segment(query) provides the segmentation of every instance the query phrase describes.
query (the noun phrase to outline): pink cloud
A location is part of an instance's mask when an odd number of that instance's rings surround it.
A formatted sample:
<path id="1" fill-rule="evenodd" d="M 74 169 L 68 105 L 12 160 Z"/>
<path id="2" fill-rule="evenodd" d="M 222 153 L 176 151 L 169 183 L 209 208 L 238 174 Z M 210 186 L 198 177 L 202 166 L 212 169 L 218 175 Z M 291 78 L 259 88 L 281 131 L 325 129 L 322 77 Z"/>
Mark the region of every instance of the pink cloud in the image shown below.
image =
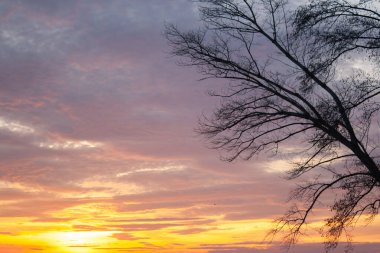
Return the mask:
<path id="1" fill-rule="evenodd" d="M 136 240 L 145 239 L 143 238 L 134 236 L 130 234 L 126 233 L 116 233 L 112 235 L 112 237 L 117 239 L 119 240 L 123 240 L 132 241 Z"/>

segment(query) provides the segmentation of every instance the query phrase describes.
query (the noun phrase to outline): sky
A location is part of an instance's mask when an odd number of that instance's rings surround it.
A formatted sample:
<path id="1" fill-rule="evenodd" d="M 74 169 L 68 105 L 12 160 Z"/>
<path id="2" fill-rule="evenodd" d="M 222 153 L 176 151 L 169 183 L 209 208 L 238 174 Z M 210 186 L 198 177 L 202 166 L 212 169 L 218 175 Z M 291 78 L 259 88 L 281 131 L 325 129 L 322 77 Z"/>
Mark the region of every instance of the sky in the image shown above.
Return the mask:
<path id="1" fill-rule="evenodd" d="M 199 26 L 197 7 L 191 0 L 80 0 L 51 1 L 47 0 L 19 1 L 0 1 L 0 193 L 0 253 L 30 253 L 34 252 L 59 253 L 147 252 L 178 253 L 284 253 L 280 238 L 275 238 L 270 245 L 264 238 L 273 226 L 273 219 L 282 215 L 291 204 L 286 201 L 295 182 L 285 181 L 283 171 L 290 166 L 284 158 L 264 155 L 246 161 L 222 162 L 218 151 L 209 149 L 207 142 L 194 131 L 201 116 L 209 114 L 221 101 L 207 95 L 208 89 L 222 87 L 223 83 L 214 80 L 198 81 L 201 77 L 195 69 L 179 67 L 172 55 L 163 34 L 165 23 L 173 23 L 185 30 Z M 367 226 L 358 225 L 354 232 L 355 252 L 366 253 L 380 253 L 380 220 L 376 219 Z M 317 233 L 323 215 L 316 210 L 307 233 L 290 252 L 321 253 L 323 239 Z M 343 252 L 343 247 L 334 252 Z"/>

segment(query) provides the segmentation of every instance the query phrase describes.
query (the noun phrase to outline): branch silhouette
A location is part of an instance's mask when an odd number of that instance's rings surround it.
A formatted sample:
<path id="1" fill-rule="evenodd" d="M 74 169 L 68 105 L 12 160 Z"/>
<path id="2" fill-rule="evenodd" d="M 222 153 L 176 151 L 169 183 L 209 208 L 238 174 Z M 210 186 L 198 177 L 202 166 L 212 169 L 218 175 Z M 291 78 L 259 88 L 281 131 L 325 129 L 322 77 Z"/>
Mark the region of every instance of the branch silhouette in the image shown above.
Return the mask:
<path id="1" fill-rule="evenodd" d="M 282 145 L 296 144 L 303 149 L 303 158 L 294 164 L 294 168 L 287 172 L 288 179 L 295 179 L 307 174 L 315 175 L 312 180 L 309 175 L 292 193 L 291 197 L 301 203 L 290 208 L 284 216 L 277 220 L 277 227 L 271 232 L 287 231 L 285 238 L 289 245 L 296 243 L 312 211 L 321 204 L 322 196 L 332 192 L 336 197 L 330 206 L 331 217 L 327 218 L 322 234 L 326 239 L 326 250 L 336 248 L 340 237 L 363 215 L 373 218 L 380 209 L 380 170 L 376 154 L 378 146 L 378 126 L 375 121 L 380 107 L 378 99 L 380 84 L 377 73 L 350 67 L 350 60 L 357 59 L 375 66 L 379 64 L 380 32 L 380 13 L 371 0 L 361 1 L 355 4 L 345 0 L 313 1 L 294 9 L 283 0 L 198 0 L 201 18 L 205 26 L 197 30 L 184 32 L 174 25 L 166 26 L 166 36 L 171 46 L 173 54 L 180 57 L 182 65 L 196 67 L 207 78 L 229 80 L 228 90 L 211 94 L 220 98 L 223 104 L 209 117 L 202 120 L 198 132 L 209 139 L 214 148 L 225 151 L 224 159 L 232 161 L 240 157 L 248 160 L 262 151 L 280 152 Z"/>

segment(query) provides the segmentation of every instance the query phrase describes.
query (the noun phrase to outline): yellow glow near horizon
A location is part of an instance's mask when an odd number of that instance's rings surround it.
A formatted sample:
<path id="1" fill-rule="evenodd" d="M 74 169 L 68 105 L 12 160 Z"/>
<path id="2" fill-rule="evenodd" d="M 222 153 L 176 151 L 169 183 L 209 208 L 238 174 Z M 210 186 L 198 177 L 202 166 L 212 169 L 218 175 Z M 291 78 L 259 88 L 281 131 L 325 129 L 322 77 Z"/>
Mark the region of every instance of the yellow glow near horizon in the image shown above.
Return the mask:
<path id="1" fill-rule="evenodd" d="M 132 250 L 129 252 L 151 252 L 155 248 L 154 252 L 163 253 L 189 252 L 187 248 L 194 248 L 193 253 L 203 253 L 208 252 L 201 248 L 197 249 L 200 244 L 215 245 L 223 244 L 232 246 L 240 242 L 245 242 L 244 246 L 248 247 L 265 249 L 272 247 L 264 239 L 266 234 L 273 224 L 271 219 L 257 219 L 253 220 L 232 221 L 220 220 L 216 229 L 205 226 L 205 230 L 191 235 L 183 235 L 175 233 L 172 229 L 147 230 L 136 232 L 129 232 L 124 230 L 116 231 L 54 231 L 35 233 L 33 231 L 17 234 L 0 234 L 0 242 L 6 242 L 6 246 L 21 247 L 14 251 L 8 251 L 8 248 L 0 248 L 0 252 L 32 253 L 37 249 L 47 253 L 100 253 L 104 252 L 113 253 L 119 252 L 119 249 Z M 313 222 L 308 233 L 308 237 L 302 237 L 299 243 L 319 243 L 324 240 L 314 231 L 324 224 L 320 222 Z M 378 236 L 375 232 L 372 241 L 368 236 L 356 237 L 356 242 L 378 242 Z M 116 234 L 122 234 L 126 234 L 125 238 L 113 236 Z M 378 227 L 379 222 L 374 221 L 373 228 Z M 275 238 L 277 240 L 282 238 Z"/>
<path id="2" fill-rule="evenodd" d="M 154 210 L 135 212 L 119 212 L 108 203 L 95 203 L 81 204 L 58 211 L 50 214 L 45 221 L 31 220 L 27 218 L 0 218 L 1 226 L 9 228 L 0 235 L 0 252 L 11 253 L 32 253 L 37 251 L 49 253 L 115 253 L 122 249 L 132 252 L 145 253 L 151 252 L 164 253 L 175 253 L 179 252 L 194 253 L 206 253 L 207 249 L 202 248 L 201 245 L 210 245 L 210 247 L 239 247 L 240 243 L 245 247 L 265 249 L 272 247 L 265 239 L 266 234 L 273 228 L 273 220 L 269 218 L 265 219 L 253 219 L 231 220 L 225 219 L 223 215 L 203 216 L 199 219 L 189 220 L 176 219 L 173 217 L 183 217 L 187 209 L 182 208 L 161 208 Z M 316 213 L 316 217 L 311 222 L 305 231 L 307 236 L 301 237 L 299 243 L 319 243 L 324 241 L 317 232 L 324 225 L 322 213 Z M 370 226 L 355 238 L 356 242 L 379 242 L 378 229 L 380 220 L 374 220 L 372 224 L 373 232 Z M 273 239 L 277 243 L 281 241 L 281 235 Z M 197 222 L 205 219 L 205 224 Z M 364 221 L 360 221 L 357 225 L 362 225 Z M 371 235 L 364 231 L 371 231 Z M 155 224 L 164 226 L 154 226 Z"/>

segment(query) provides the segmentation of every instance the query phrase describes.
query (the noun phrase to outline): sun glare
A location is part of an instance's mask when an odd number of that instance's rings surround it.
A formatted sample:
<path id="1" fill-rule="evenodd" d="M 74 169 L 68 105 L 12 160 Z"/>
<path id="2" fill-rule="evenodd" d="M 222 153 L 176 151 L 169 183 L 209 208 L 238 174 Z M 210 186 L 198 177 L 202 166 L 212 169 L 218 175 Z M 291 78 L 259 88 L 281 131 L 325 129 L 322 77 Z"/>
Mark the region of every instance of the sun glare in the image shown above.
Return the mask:
<path id="1" fill-rule="evenodd" d="M 67 252 L 82 253 L 93 252 L 92 249 L 98 247 L 106 245 L 112 241 L 111 235 L 118 231 L 78 231 L 76 232 L 53 232 L 45 234 L 43 237 L 50 242 L 60 248 L 65 248 Z"/>

